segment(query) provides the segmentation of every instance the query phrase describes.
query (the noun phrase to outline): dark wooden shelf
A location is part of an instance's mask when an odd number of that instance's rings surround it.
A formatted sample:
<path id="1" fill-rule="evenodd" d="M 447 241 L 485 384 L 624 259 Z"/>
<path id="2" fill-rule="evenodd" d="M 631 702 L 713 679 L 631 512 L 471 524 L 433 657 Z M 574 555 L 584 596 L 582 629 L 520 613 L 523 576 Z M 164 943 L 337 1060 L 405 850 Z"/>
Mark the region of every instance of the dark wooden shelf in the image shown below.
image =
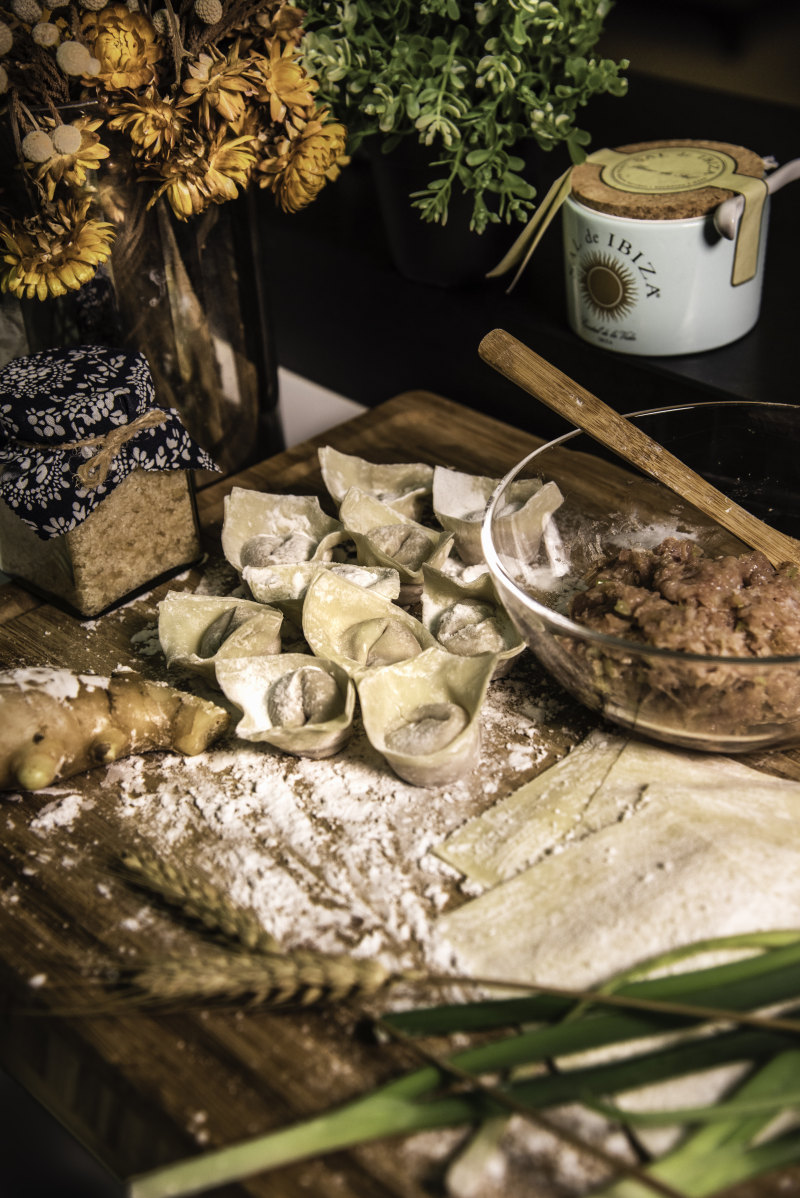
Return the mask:
<path id="1" fill-rule="evenodd" d="M 800 238 L 792 224 L 796 210 L 791 187 L 773 199 L 761 319 L 753 332 L 729 346 L 701 354 L 667 358 L 642 358 L 598 349 L 578 339 L 567 327 L 559 221 L 549 229 L 514 293 L 505 295 L 508 278 L 446 288 L 410 281 L 395 269 L 379 213 L 370 163 L 359 157 L 304 211 L 288 216 L 279 212 L 265 192 L 258 197 L 266 277 L 278 360 L 283 366 L 369 407 L 405 390 L 424 387 L 539 434 L 554 435 L 565 425 L 478 360 L 477 345 L 490 327 L 504 327 L 621 411 L 720 398 L 796 402 L 795 362 L 800 264 Z M 601 98 L 583 115 L 595 148 L 664 137 L 704 137 L 745 145 L 782 163 L 799 154 L 797 109 L 632 74 L 627 99 Z M 568 163 L 558 150 L 541 158 L 541 193 Z M 503 251 L 516 236 L 520 226 L 504 230 Z"/>

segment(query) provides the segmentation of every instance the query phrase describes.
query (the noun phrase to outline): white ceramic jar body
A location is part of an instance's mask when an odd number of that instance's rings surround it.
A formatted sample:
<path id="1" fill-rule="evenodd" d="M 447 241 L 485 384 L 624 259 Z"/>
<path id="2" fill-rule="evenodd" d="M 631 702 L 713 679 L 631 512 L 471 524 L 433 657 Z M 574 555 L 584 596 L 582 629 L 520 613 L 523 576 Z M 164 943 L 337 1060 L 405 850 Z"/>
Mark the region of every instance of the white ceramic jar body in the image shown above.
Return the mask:
<path id="1" fill-rule="evenodd" d="M 654 356 L 692 354 L 725 345 L 745 335 L 757 323 L 761 299 L 768 216 L 768 201 L 762 216 L 757 268 L 752 279 L 733 287 L 731 282 L 736 241 L 723 238 L 714 228 L 712 215 L 672 220 L 644 220 L 610 215 L 593 209 L 569 196 L 562 207 L 568 319 L 571 329 L 587 342 L 619 352 Z"/>

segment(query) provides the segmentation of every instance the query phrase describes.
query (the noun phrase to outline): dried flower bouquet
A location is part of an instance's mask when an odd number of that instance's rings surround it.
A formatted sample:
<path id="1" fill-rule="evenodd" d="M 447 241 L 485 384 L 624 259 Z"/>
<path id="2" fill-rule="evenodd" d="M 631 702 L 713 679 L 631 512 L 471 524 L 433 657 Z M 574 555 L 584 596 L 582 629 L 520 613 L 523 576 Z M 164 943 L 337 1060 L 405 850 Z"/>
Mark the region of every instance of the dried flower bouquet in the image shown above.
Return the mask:
<path id="1" fill-rule="evenodd" d="M 0 5 L 0 85 L 19 169 L 0 203 L 0 238 L 3 244 L 0 289 L 20 298 L 48 299 L 82 287 L 109 258 L 120 214 L 114 175 L 127 174 L 142 186 L 146 209 L 163 197 L 181 222 L 231 199 L 253 183 L 270 190 L 283 210 L 293 213 L 314 199 L 327 180 L 336 177 L 343 158 L 345 130 L 315 98 L 317 84 L 299 60 L 303 12 L 282 0 L 177 0 L 130 0 L 126 3 L 86 0 L 12 0 L 9 8 Z"/>

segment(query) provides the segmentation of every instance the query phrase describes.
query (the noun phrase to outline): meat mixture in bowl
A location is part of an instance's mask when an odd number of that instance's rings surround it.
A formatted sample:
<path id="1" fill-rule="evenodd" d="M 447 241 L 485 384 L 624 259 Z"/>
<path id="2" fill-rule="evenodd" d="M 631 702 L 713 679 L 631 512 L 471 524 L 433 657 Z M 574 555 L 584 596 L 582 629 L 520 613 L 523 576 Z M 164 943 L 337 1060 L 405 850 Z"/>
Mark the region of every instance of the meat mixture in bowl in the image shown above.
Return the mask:
<path id="1" fill-rule="evenodd" d="M 695 542 L 670 537 L 653 549 L 625 548 L 595 571 L 586 590 L 573 598 L 569 613 L 576 622 L 601 632 L 630 641 L 683 652 L 734 657 L 800 655 L 800 569 L 788 563 L 776 569 L 758 550 L 739 556 L 708 558 Z"/>
<path id="2" fill-rule="evenodd" d="M 653 549 L 624 548 L 593 572 L 584 591 L 573 597 L 568 612 L 576 623 L 623 640 L 631 647 L 622 648 L 568 636 L 557 637 L 560 671 L 579 698 L 617 720 L 677 743 L 712 748 L 723 740 L 728 748 L 785 739 L 790 727 L 800 736 L 800 570 L 790 563 L 774 568 L 760 551 L 737 556 L 707 557 L 694 541 L 669 538 Z M 648 654 L 651 648 L 674 651 L 677 655 Z"/>

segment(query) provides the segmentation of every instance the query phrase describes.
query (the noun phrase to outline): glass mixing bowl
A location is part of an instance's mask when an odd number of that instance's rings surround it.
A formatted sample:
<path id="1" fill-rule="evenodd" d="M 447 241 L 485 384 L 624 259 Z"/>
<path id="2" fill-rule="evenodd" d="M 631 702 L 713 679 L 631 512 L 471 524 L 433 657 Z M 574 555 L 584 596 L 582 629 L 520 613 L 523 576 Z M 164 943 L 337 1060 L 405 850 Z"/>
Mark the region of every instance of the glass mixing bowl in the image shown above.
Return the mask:
<path id="1" fill-rule="evenodd" d="M 622 547 L 653 548 L 669 536 L 696 541 L 709 558 L 749 553 L 748 547 L 679 498 L 577 429 L 534 450 L 502 479 L 488 505 L 482 529 L 483 551 L 500 597 L 525 640 L 545 668 L 582 703 L 620 725 L 650 737 L 686 748 L 735 753 L 800 742 L 800 653 L 784 656 L 733 656 L 653 647 L 632 637 L 589 628 L 569 616 L 571 600 L 586 588 L 589 573 Z M 790 405 L 728 400 L 637 412 L 627 418 L 754 515 L 791 536 L 800 536 L 800 408 Z M 523 501 L 534 480 L 548 485 L 548 501 L 537 505 Z M 782 611 L 781 626 L 791 627 L 793 612 Z M 793 613 L 800 639 L 800 598 Z M 687 619 L 694 619 L 689 600 Z"/>

